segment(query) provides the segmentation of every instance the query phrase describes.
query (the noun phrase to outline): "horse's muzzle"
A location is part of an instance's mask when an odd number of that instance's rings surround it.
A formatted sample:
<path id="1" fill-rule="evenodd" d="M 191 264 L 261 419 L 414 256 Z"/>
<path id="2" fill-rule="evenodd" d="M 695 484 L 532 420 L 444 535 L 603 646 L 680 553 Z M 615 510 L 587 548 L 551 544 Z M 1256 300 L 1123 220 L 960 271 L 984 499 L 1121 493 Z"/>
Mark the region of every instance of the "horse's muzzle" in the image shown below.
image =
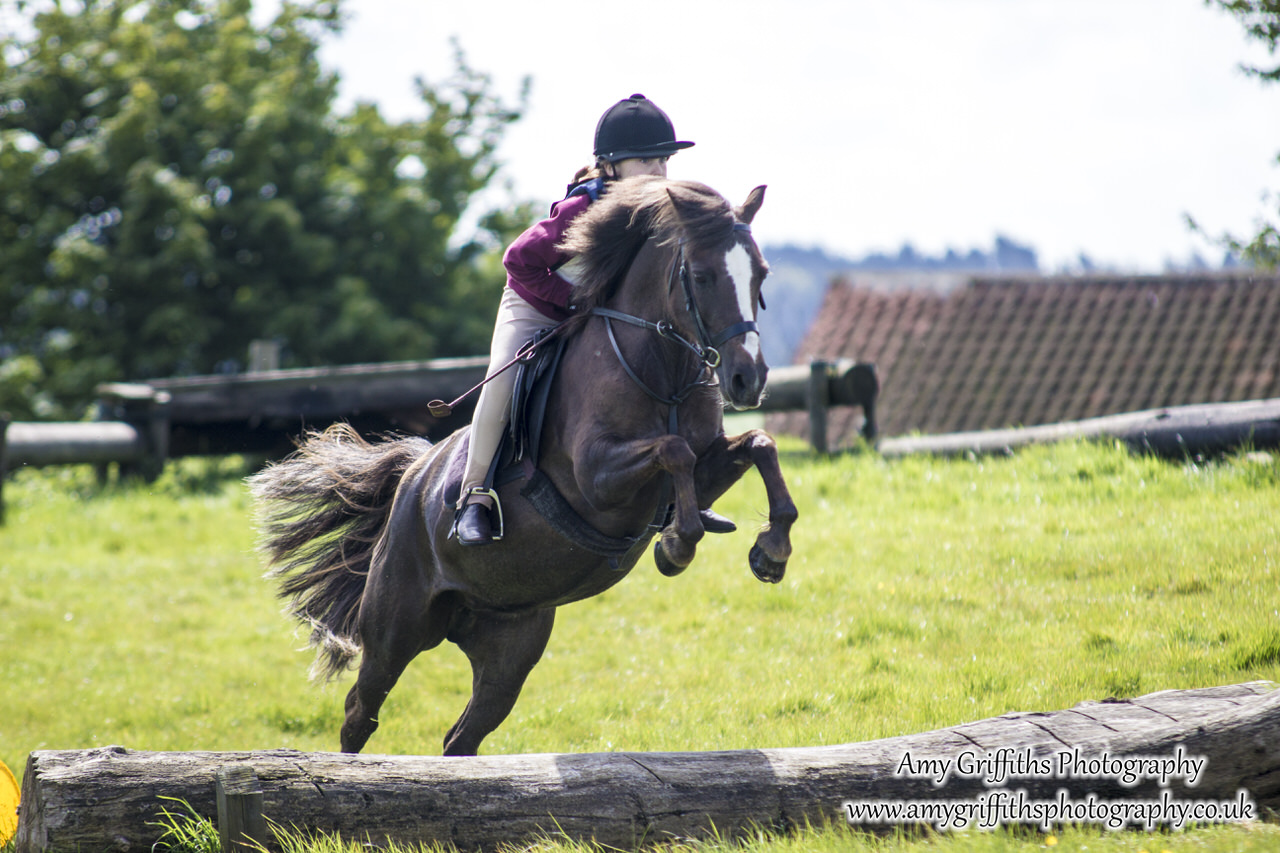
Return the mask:
<path id="1" fill-rule="evenodd" d="M 735 410 L 748 410 L 757 408 L 761 403 L 769 369 L 763 363 L 742 359 L 740 363 L 736 360 L 731 364 L 727 364 L 722 367 L 721 384 L 722 395 L 726 402 Z"/>

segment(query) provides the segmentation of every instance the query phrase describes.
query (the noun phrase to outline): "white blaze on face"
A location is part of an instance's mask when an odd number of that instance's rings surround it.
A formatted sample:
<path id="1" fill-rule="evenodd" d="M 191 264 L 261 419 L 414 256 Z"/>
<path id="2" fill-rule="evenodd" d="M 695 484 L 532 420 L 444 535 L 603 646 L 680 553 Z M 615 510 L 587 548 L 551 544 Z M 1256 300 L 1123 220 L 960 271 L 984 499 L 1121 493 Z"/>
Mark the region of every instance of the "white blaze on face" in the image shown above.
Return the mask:
<path id="1" fill-rule="evenodd" d="M 747 250 L 740 244 L 736 244 L 726 255 L 726 267 L 734 283 L 742 321 L 753 319 L 753 301 L 751 292 L 752 272 L 751 258 Z M 760 352 L 759 335 L 755 332 L 749 332 L 744 335 L 743 345 L 753 360 L 759 358 Z"/>

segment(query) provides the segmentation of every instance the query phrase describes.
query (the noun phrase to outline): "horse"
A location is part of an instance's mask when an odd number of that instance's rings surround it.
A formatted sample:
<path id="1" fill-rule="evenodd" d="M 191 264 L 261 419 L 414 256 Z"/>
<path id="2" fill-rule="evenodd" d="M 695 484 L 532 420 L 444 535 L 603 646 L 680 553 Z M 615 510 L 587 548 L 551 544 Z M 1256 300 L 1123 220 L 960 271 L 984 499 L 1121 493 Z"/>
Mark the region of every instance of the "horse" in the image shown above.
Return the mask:
<path id="1" fill-rule="evenodd" d="M 701 514 L 754 465 L 767 489 L 768 517 L 747 557 L 750 568 L 762 582 L 781 582 L 791 550 L 790 531 L 798 515 L 781 473 L 775 441 L 763 429 L 725 436 L 723 409 L 752 409 L 760 404 L 768 376 L 756 322 L 767 265 L 749 231 L 766 189 L 758 186 L 737 209 L 705 184 L 637 177 L 617 182 L 577 218 L 561 244 L 573 255 L 574 315 L 557 332 L 564 345 L 546 400 L 536 468 L 497 486 L 504 535 L 490 545 L 462 547 L 450 534 L 470 429 L 464 427 L 436 444 L 415 436 L 380 436 L 369 442 L 343 423 L 307 435 L 292 454 L 248 478 L 258 511 L 259 544 L 290 613 L 310 628 L 316 658 L 311 677 L 328 680 L 359 662 L 340 733 L 342 752 L 359 753 L 377 728 L 379 709 L 413 658 L 448 639 L 464 651 L 473 669 L 472 696 L 444 739 L 444 755 L 470 755 L 505 720 L 548 642 L 557 608 L 611 589 L 633 569 L 655 536 L 654 558 L 663 575 L 676 575 L 691 564 L 704 531 Z"/>

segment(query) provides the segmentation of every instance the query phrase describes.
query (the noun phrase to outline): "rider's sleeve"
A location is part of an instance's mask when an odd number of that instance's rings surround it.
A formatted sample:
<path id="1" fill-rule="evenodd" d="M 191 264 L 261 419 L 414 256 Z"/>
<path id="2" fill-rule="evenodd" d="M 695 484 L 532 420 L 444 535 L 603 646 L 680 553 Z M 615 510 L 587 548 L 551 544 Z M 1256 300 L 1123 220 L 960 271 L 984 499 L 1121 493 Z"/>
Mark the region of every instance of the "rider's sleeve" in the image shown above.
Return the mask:
<path id="1" fill-rule="evenodd" d="M 568 318 L 573 285 L 556 271 L 570 258 L 556 247 L 573 219 L 590 205 L 591 200 L 588 195 L 573 195 L 559 202 L 552 209 L 551 216 L 528 229 L 509 246 L 504 255 L 504 264 L 508 277 L 508 285 L 542 313 L 555 320 Z"/>

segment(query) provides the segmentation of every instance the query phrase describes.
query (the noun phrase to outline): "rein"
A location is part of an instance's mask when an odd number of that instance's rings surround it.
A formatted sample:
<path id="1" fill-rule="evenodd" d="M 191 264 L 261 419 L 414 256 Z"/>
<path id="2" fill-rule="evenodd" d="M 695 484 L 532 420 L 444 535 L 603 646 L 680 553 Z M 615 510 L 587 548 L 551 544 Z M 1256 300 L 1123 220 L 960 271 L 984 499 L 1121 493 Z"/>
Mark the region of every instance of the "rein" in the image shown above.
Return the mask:
<path id="1" fill-rule="evenodd" d="M 735 337 L 759 331 L 756 321 L 744 320 L 732 325 L 713 336 L 708 330 L 694 296 L 682 241 L 677 259 L 673 265 L 668 288 L 673 291 L 678 278 L 684 292 L 687 310 L 693 318 L 699 342 L 691 342 L 676 332 L 673 326 L 665 320 L 654 322 L 618 311 L 601 307 L 592 309 L 589 313 L 604 319 L 613 351 L 628 377 L 653 400 L 669 407 L 669 431 L 675 434 L 677 427 L 677 408 L 695 388 L 708 385 L 712 382 L 711 372 L 720 365 L 721 357 L 718 348 Z M 702 365 L 696 377 L 671 396 L 664 396 L 652 390 L 631 367 L 621 350 L 613 326 L 615 320 L 652 331 L 690 351 Z M 530 341 L 520 348 L 512 359 L 451 402 L 432 400 L 427 406 L 433 417 L 446 418 L 463 401 L 499 375 L 519 363 L 530 360 L 538 348 L 559 334 L 568 321 L 561 321 L 545 335 Z M 751 233 L 750 225 L 736 221 L 732 227 L 734 232 Z"/>
<path id="2" fill-rule="evenodd" d="M 628 363 L 617 340 L 612 321 L 618 321 L 649 330 L 689 350 L 702 364 L 703 370 L 713 370 L 720 362 L 720 353 L 713 348 L 705 348 L 689 341 L 677 333 L 671 325 L 665 321 L 652 322 L 632 315 L 606 308 L 594 308 L 591 313 L 604 319 L 612 348 L 622 367 L 631 380 L 655 401 L 671 406 L 680 405 L 693 388 L 708 384 L 709 379 L 695 379 L 678 392 L 666 397 L 652 390 L 636 373 Z"/>

